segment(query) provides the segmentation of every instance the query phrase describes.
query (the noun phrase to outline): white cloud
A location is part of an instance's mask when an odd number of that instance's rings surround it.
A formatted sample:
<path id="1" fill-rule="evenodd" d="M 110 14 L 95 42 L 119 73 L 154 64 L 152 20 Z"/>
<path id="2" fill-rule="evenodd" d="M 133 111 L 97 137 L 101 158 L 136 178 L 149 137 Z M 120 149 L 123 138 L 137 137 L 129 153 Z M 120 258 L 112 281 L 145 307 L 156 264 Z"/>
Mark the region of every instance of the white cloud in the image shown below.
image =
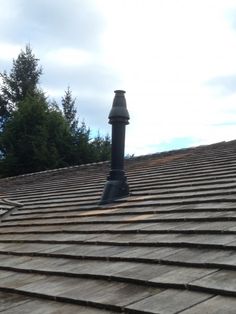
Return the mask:
<path id="1" fill-rule="evenodd" d="M 232 25 L 233 15 L 228 13 L 236 9 L 236 0 L 200 0 L 196 1 L 180 0 L 81 0 L 76 7 L 76 1 L 68 0 L 69 4 L 62 2 L 53 4 L 56 14 L 51 15 L 47 1 L 43 1 L 43 8 L 40 1 L 28 7 L 27 1 L 22 0 L 27 10 L 26 20 L 11 38 L 28 36 L 28 30 L 31 29 L 30 36 L 38 48 L 36 56 L 40 59 L 46 74 L 42 77 L 42 83 L 52 97 L 61 97 L 67 85 L 71 85 L 74 95 L 78 96 L 79 108 L 86 107 L 85 110 L 90 116 L 84 119 L 95 122 L 96 128 L 107 128 L 106 119 L 102 122 L 105 109 L 108 115 L 113 96 L 113 89 L 123 89 L 127 91 L 126 97 L 131 119 L 130 124 L 127 128 L 127 153 L 142 154 L 155 151 L 160 143 L 172 143 L 174 139 L 189 138 L 195 143 L 212 142 L 232 138 L 236 119 L 236 91 L 233 86 L 236 78 L 236 32 Z M 0 46 L 0 60 L 6 60 L 13 57 L 16 50 L 19 54 L 19 46 Z M 68 16 L 70 3 L 73 4 L 75 15 Z M 37 27 L 29 28 L 35 19 Z M 8 18 L 13 19 L 9 14 L 10 10 L 6 9 Z M 11 6 L 15 2 L 11 0 Z M 226 125 L 228 121 L 232 125 Z M 63 20 L 65 25 L 61 25 Z"/>
<path id="2" fill-rule="evenodd" d="M 20 51 L 22 47 L 18 45 L 6 43 L 4 42 L 0 42 L 0 60 L 4 61 L 8 61 L 12 60 L 12 59 L 17 57 L 20 52 Z"/>
<path id="3" fill-rule="evenodd" d="M 183 0 L 178 1 L 172 0 L 159 1 L 153 0 L 126 0 L 113 1 L 103 0 L 103 13 L 107 22 L 106 31 L 103 36 L 104 53 L 103 58 L 113 69 L 119 73 L 123 81 L 120 87 L 127 91 L 127 102 L 131 117 L 130 125 L 127 134 L 127 152 L 141 154 L 151 151 L 160 143 L 170 141 L 175 138 L 192 137 L 193 142 L 210 142 L 229 138 L 232 127 L 213 126 L 213 124 L 229 121 L 236 121 L 228 111 L 235 102 L 231 99 L 217 95 L 213 88 L 205 83 L 210 79 L 219 76 L 236 74 L 236 33 L 231 29 L 226 17 L 226 12 L 236 5 L 236 1 L 206 0 L 195 1 Z"/>
<path id="4" fill-rule="evenodd" d="M 47 53 L 44 57 L 45 62 L 55 63 L 59 65 L 57 66 L 77 66 L 89 64 L 92 60 L 92 56 L 91 53 L 81 49 L 67 48 L 59 48 L 61 49 L 52 50 Z"/>

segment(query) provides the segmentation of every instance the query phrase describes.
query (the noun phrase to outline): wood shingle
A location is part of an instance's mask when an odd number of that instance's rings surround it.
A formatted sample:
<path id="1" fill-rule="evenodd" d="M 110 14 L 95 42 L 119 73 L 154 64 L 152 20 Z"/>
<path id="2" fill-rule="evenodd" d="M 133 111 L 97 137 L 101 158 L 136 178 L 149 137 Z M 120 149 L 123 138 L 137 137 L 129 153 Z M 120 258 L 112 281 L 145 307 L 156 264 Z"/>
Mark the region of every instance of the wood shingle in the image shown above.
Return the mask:
<path id="1" fill-rule="evenodd" d="M 0 312 L 7 313 L 84 313 L 88 314 L 117 313 L 179 313 L 184 314 L 219 313 L 234 314 L 236 306 L 236 141 L 232 141 L 134 158 L 126 160 L 126 172 L 131 192 L 130 196 L 102 206 L 98 205 L 109 168 L 107 162 L 60 169 L 4 179 L 0 179 Z"/>

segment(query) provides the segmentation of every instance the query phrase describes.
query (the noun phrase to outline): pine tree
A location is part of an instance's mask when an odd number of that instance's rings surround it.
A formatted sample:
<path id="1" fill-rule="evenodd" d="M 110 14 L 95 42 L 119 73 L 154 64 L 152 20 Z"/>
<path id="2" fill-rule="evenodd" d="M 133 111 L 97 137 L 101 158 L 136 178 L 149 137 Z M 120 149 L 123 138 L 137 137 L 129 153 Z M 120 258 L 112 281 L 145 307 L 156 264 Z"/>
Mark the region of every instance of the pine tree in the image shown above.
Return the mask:
<path id="1" fill-rule="evenodd" d="M 39 89 L 38 85 L 42 69 L 38 64 L 39 59 L 36 59 L 29 45 L 28 45 L 13 62 L 13 66 L 9 74 L 5 72 L 1 74 L 2 82 L 0 89 L 0 167 L 1 175 L 13 175 L 66 166 L 70 164 L 73 143 L 71 133 L 66 121 L 58 107 L 49 103 L 43 93 Z"/>
<path id="2" fill-rule="evenodd" d="M 111 141 L 109 135 L 107 135 L 103 138 L 100 134 L 99 131 L 97 135 L 91 142 L 91 148 L 94 162 L 95 161 L 103 161 L 108 160 L 110 159 L 111 147 Z"/>
<path id="3" fill-rule="evenodd" d="M 78 126 L 78 119 L 77 121 L 76 116 L 77 110 L 76 112 L 75 104 L 76 98 L 74 98 L 72 97 L 72 93 L 70 89 L 70 87 L 69 86 L 65 92 L 64 98 L 63 96 L 62 99 L 62 105 L 64 116 L 69 126 L 72 133 L 75 133 Z"/>
<path id="4" fill-rule="evenodd" d="M 1 161 L 1 173 L 4 175 L 14 175 L 38 171 L 60 167 L 67 166 L 68 164 L 71 140 L 71 135 L 67 124 L 61 113 L 57 111 L 49 109 L 46 99 L 41 93 L 36 95 L 29 95 L 21 102 L 18 110 L 14 111 L 11 119 L 7 122 L 0 139 L 1 149 L 4 158 Z"/>
<path id="5" fill-rule="evenodd" d="M 9 176 L 66 166 L 104 160 L 109 158 L 110 150 L 110 141 L 109 137 L 103 138 L 99 135 L 93 140 L 90 139 L 90 129 L 83 121 L 80 126 L 76 117 L 75 100 L 69 87 L 68 87 L 62 100 L 63 112 L 55 102 L 49 102 L 39 87 L 39 81 L 42 70 L 29 45 L 27 45 L 24 51 L 22 50 L 16 60 L 13 60 L 13 67 L 8 75 L 6 71 L 0 74 L 2 81 L 0 84 L 0 176 Z"/>
<path id="6" fill-rule="evenodd" d="M 0 93 L 0 130 L 1 132 L 4 125 L 5 121 L 6 122 L 10 115 L 10 111 L 9 109 L 8 102 Z"/>
<path id="7" fill-rule="evenodd" d="M 38 60 L 33 53 L 30 45 L 26 45 L 25 50 L 21 50 L 21 51 L 16 60 L 13 60 L 13 66 L 9 74 L 5 71 L 0 74 L 2 80 L 2 84 L 0 88 L 0 128 L 4 123 L 16 109 L 18 105 L 28 94 L 32 95 L 37 92 L 37 85 L 39 82 L 40 75 L 42 74 L 42 68 L 38 64 Z"/>
<path id="8" fill-rule="evenodd" d="M 28 93 L 33 94 L 37 89 L 37 85 L 39 82 L 40 75 L 42 74 L 42 68 L 38 64 L 39 59 L 35 58 L 35 56 L 32 51 L 30 45 L 26 45 L 25 50 L 21 50 L 21 51 L 16 60 L 13 60 L 13 66 L 9 74 L 5 71 L 0 74 L 3 82 L 1 89 L 1 93 L 2 97 L 6 100 L 13 106 L 24 99 Z"/>

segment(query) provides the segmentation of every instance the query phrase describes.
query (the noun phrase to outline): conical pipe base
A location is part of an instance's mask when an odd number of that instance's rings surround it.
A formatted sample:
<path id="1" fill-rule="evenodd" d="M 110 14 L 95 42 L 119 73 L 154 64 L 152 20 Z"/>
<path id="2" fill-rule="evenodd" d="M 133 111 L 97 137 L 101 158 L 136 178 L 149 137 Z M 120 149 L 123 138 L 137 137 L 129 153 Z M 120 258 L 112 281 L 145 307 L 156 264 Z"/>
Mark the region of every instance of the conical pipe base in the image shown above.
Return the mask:
<path id="1" fill-rule="evenodd" d="M 128 196 L 129 196 L 129 187 L 126 181 L 114 180 L 110 180 L 106 182 L 101 200 L 99 204 L 101 205 L 111 203 L 120 198 L 122 198 Z"/>

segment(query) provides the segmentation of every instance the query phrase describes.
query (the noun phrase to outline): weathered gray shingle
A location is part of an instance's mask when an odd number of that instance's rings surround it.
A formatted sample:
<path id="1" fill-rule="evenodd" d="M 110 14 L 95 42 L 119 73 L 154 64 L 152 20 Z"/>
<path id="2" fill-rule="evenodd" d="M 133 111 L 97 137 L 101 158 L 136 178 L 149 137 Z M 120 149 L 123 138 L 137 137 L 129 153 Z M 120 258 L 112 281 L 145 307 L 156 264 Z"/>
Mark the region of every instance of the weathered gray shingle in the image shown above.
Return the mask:
<path id="1" fill-rule="evenodd" d="M 216 313 L 235 313 L 236 295 L 236 140 L 205 146 L 134 158 L 126 161 L 126 169 L 131 195 L 112 204 L 104 206 L 97 205 L 100 198 L 109 168 L 109 163 L 94 164 L 49 171 L 0 180 L 0 311 L 7 313 L 83 313 L 90 314 L 126 312 L 131 313 L 181 313 L 185 314 Z"/>

